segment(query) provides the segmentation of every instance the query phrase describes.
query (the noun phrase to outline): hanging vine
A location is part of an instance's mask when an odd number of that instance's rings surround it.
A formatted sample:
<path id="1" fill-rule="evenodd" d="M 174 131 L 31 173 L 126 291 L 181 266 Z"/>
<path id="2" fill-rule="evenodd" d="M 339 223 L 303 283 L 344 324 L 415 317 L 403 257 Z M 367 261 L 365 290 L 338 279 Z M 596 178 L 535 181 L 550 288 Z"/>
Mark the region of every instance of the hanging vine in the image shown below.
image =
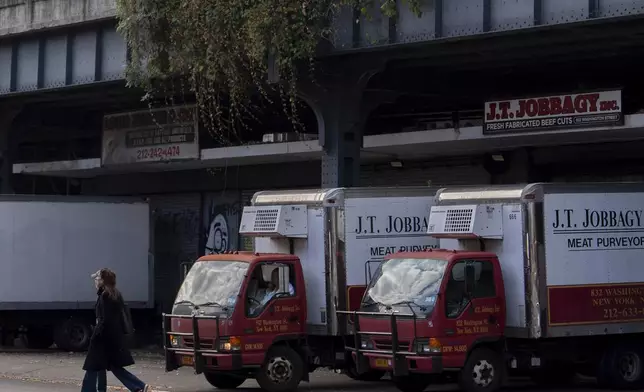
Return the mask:
<path id="1" fill-rule="evenodd" d="M 364 15 L 377 8 L 386 16 L 395 16 L 397 8 L 396 0 L 117 0 L 119 30 L 125 37 L 130 49 L 130 61 L 126 72 L 128 84 L 146 90 L 145 99 L 175 96 L 179 93 L 191 92 L 195 97 L 202 120 L 219 143 L 226 144 L 235 139 L 239 130 L 246 127 L 247 120 L 254 117 L 253 97 L 260 96 L 271 101 L 271 86 L 266 83 L 270 63 L 281 77 L 275 89 L 280 94 L 285 111 L 295 126 L 299 125 L 296 93 L 301 67 L 314 67 L 316 51 L 321 40 L 332 40 L 333 33 L 332 21 L 342 7 L 349 6 L 359 9 Z M 416 13 L 420 12 L 420 0 L 406 0 L 406 6 Z"/>

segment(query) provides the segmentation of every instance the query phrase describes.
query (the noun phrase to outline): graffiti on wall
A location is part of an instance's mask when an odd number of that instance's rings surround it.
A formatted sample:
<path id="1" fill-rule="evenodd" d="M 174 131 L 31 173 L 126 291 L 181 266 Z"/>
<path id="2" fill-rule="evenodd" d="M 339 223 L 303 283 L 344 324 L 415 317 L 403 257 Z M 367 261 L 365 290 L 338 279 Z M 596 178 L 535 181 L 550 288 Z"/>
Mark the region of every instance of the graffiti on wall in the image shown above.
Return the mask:
<path id="1" fill-rule="evenodd" d="M 242 209 L 239 192 L 218 192 L 205 195 L 203 213 L 204 211 L 204 221 L 205 249 L 204 254 L 216 254 L 231 250 L 237 250 L 239 247 L 239 236 L 238 232 Z"/>

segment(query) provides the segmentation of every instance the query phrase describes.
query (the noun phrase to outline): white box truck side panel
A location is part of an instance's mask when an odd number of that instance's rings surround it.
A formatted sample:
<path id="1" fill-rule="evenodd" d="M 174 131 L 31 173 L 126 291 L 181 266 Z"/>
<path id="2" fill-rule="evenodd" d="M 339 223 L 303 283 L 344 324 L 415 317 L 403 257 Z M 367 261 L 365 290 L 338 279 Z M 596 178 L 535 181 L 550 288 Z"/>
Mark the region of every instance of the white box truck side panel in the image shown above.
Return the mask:
<path id="1" fill-rule="evenodd" d="M 372 272 L 387 255 L 401 251 L 419 251 L 438 247 L 438 241 L 427 234 L 427 222 L 434 197 L 389 197 L 345 198 L 345 236 L 346 280 L 346 286 L 365 285 L 365 266 L 368 261 L 372 263 Z"/>
<path id="2" fill-rule="evenodd" d="M 641 264 L 644 259 L 644 193 L 560 193 L 544 195 L 545 255 L 548 307 L 548 322 L 550 326 L 564 326 L 598 324 L 605 323 L 615 325 L 620 322 L 639 321 L 644 320 L 644 269 Z"/>
<path id="3" fill-rule="evenodd" d="M 117 284 L 127 301 L 150 304 L 149 245 L 149 206 L 144 203 L 58 202 L 27 201 L 23 202 L 2 201 L 0 205 L 0 214 L 2 218 L 0 226 L 0 252 L 3 268 L 0 278 L 0 300 L 5 308 L 57 308 L 92 307 L 96 299 L 96 293 L 90 275 L 101 267 L 111 268 L 117 275 Z"/>
<path id="4" fill-rule="evenodd" d="M 4 267 L 0 278 L 0 300 L 3 308 L 14 309 L 19 303 L 62 302 L 63 295 L 64 269 L 63 260 L 64 232 L 61 211 L 49 203 L 2 202 L 0 204 L 0 261 Z M 85 282 L 91 289 L 92 279 L 87 275 Z"/>
<path id="5" fill-rule="evenodd" d="M 521 203 L 503 205 L 502 219 L 503 223 L 503 241 L 493 240 L 486 241 L 486 251 L 492 252 L 498 255 L 504 280 L 506 304 L 506 326 L 512 328 L 526 328 L 525 266 L 524 261 L 524 249 L 523 244 L 525 244 L 523 215 Z"/>
<path id="6" fill-rule="evenodd" d="M 637 282 L 644 282 L 644 269 L 641 264 L 644 257 L 644 193 L 621 193 L 591 194 L 577 193 L 575 194 L 546 194 L 544 200 L 545 222 L 546 273 L 548 286 L 559 285 L 580 285 Z"/>
<path id="7" fill-rule="evenodd" d="M 309 208 L 307 212 L 308 214 L 308 239 L 294 239 L 294 252 L 300 259 L 306 287 L 307 309 L 307 315 L 308 325 L 313 326 L 322 326 L 326 328 L 327 320 L 327 305 L 325 263 L 324 226 L 324 212 L 323 208 Z"/>

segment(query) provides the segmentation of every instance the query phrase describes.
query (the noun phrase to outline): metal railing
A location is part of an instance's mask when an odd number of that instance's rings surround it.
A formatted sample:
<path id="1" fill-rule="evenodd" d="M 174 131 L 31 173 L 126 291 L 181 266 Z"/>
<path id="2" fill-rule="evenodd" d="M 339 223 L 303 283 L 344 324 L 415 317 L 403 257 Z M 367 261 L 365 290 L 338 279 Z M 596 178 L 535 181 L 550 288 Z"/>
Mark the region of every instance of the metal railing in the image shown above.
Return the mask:
<path id="1" fill-rule="evenodd" d="M 163 315 L 163 325 L 164 343 L 166 366 L 166 371 L 173 371 L 181 366 L 176 364 L 177 354 L 192 355 L 194 362 L 195 374 L 202 374 L 205 366 L 205 356 L 221 353 L 220 349 L 220 329 L 219 316 L 189 315 L 164 314 Z M 198 321 L 203 319 L 216 321 L 216 332 L 214 342 L 212 349 L 202 349 Z M 177 332 L 171 331 L 171 325 L 172 319 L 184 319 L 191 320 L 191 332 Z M 187 337 L 193 337 L 193 347 L 173 347 L 171 340 L 171 336 L 181 337 L 183 341 Z"/>
<path id="2" fill-rule="evenodd" d="M 368 370 L 369 365 L 364 363 L 366 360 L 364 354 L 381 354 L 391 358 L 391 364 L 394 375 L 405 375 L 410 374 L 405 356 L 420 355 L 418 352 L 410 350 L 409 346 L 415 348 L 418 342 L 417 329 L 417 323 L 418 317 L 414 314 L 412 309 L 412 314 L 400 314 L 396 312 L 387 313 L 377 312 L 349 311 L 336 311 L 337 314 L 353 315 L 353 323 L 354 347 L 346 348 L 350 351 L 354 352 L 356 356 L 355 362 L 358 373 Z M 365 316 L 377 318 L 388 318 L 390 321 L 390 332 L 362 331 L 360 328 L 360 316 Z M 413 327 L 413 335 L 406 349 L 402 349 L 398 335 L 398 320 L 411 320 Z M 370 338 L 376 336 L 388 337 L 391 338 L 391 349 L 378 349 L 375 339 Z M 363 335 L 373 341 L 374 348 L 362 348 Z"/>

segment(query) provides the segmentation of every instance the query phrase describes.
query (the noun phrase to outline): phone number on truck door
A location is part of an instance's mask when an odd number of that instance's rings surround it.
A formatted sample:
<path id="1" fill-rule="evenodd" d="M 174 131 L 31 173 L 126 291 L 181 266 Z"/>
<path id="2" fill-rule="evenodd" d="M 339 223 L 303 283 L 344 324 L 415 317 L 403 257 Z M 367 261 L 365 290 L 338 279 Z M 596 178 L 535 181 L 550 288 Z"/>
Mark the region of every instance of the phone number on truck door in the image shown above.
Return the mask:
<path id="1" fill-rule="evenodd" d="M 167 147 L 155 147 L 139 149 L 136 152 L 136 160 L 157 159 L 165 159 L 175 157 L 179 157 L 181 153 L 179 146 L 171 146 Z"/>

